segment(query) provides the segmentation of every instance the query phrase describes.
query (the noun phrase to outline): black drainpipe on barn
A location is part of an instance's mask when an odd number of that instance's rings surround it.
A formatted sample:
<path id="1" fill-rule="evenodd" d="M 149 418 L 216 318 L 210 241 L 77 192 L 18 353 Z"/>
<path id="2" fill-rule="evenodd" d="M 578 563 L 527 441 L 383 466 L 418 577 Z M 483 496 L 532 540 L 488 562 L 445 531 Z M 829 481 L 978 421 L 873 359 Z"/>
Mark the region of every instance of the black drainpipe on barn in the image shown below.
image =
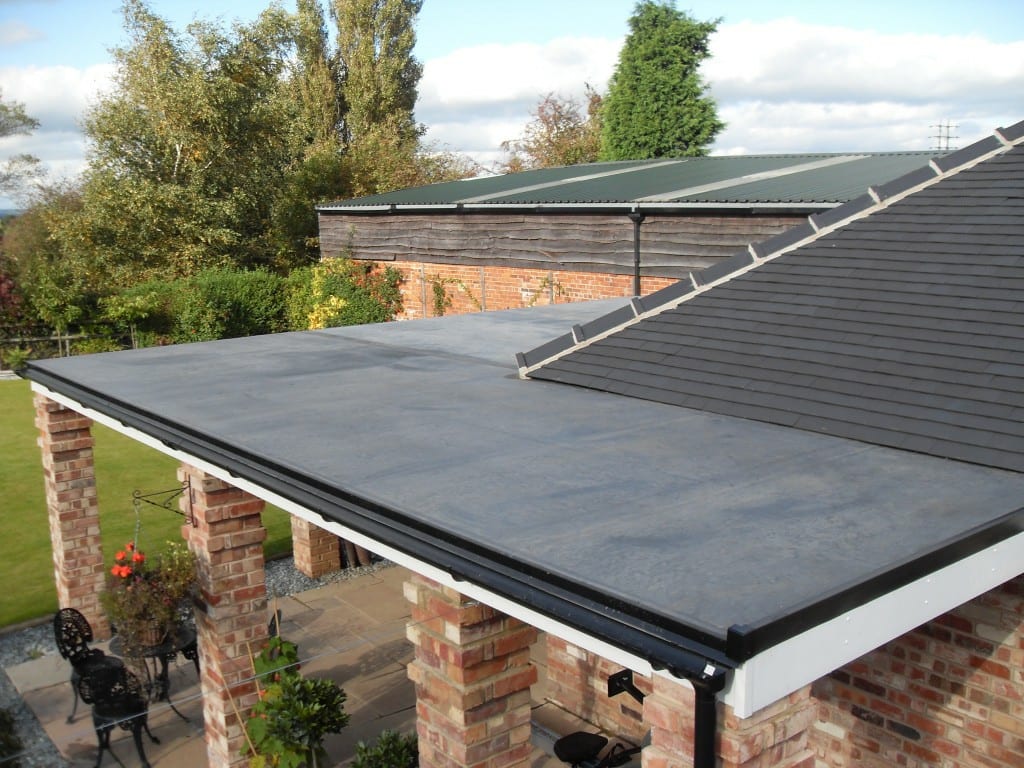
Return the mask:
<path id="1" fill-rule="evenodd" d="M 640 254 L 640 226 L 647 216 L 638 210 L 633 210 L 627 215 L 633 223 L 634 268 L 633 289 L 634 297 L 639 297 L 641 293 Z"/>

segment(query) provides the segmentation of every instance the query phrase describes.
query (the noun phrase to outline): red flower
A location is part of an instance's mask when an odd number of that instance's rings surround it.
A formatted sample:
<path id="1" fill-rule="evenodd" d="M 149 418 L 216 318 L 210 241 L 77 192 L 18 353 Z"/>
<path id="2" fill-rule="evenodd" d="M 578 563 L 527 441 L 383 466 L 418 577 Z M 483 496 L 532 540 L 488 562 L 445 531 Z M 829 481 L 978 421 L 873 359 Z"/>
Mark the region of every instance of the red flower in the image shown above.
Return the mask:
<path id="1" fill-rule="evenodd" d="M 132 556 L 132 563 L 142 563 L 145 559 L 144 553 L 139 552 L 135 552 Z"/>
<path id="2" fill-rule="evenodd" d="M 132 551 L 136 548 L 134 542 L 130 541 L 130 542 L 126 543 L 125 547 L 127 551 Z"/>
<path id="3" fill-rule="evenodd" d="M 118 551 L 115 556 L 115 560 L 119 562 L 123 561 L 125 559 L 126 555 L 125 551 Z"/>

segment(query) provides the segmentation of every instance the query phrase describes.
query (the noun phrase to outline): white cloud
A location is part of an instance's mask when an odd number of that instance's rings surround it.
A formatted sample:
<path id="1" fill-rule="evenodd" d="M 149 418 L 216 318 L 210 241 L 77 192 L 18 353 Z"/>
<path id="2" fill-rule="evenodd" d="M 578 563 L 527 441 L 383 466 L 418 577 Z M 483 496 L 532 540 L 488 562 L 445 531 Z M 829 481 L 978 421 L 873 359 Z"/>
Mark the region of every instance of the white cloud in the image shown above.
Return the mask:
<path id="1" fill-rule="evenodd" d="M 7 46 L 14 46 L 20 44 L 41 40 L 45 37 L 40 30 L 29 26 L 20 21 L 14 20 L 5 20 L 0 22 L 0 45 Z"/>
<path id="2" fill-rule="evenodd" d="M 744 22 L 733 25 L 723 25 L 712 41 L 712 56 L 703 71 L 719 99 L 726 101 L 756 98 L 831 102 L 893 101 L 922 103 L 953 100 L 966 103 L 983 103 L 990 98 L 1006 99 L 1006 89 L 1024 84 L 1024 41 L 997 44 L 975 36 L 894 34 L 803 24 L 793 19 L 780 19 L 765 23 Z"/>
<path id="3" fill-rule="evenodd" d="M 998 44 L 975 36 L 889 35 L 876 32 L 807 25 L 789 18 L 770 22 L 723 25 L 712 41 L 712 54 L 703 71 L 718 102 L 720 115 L 729 125 L 715 144 L 716 153 L 760 152 L 927 149 L 933 146 L 934 125 L 947 118 L 959 125 L 957 145 L 962 146 L 1024 116 L 1019 94 L 1024 92 L 1024 41 Z"/>
<path id="4" fill-rule="evenodd" d="M 790 18 L 761 23 L 722 24 L 711 42 L 712 56 L 702 70 L 727 126 L 712 150 L 719 154 L 821 151 L 928 149 L 937 122 L 948 118 L 959 125 L 959 147 L 1024 117 L 1024 41 L 997 43 L 976 36 L 902 35 L 806 24 Z M 416 119 L 428 126 L 427 138 L 449 149 L 465 152 L 486 166 L 501 158 L 500 142 L 518 137 L 540 99 L 549 92 L 582 99 L 586 82 L 603 91 L 614 68 L 622 39 L 560 38 L 543 44 L 473 45 L 425 62 Z M 74 171 L 82 167 L 85 146 L 76 126 L 97 92 L 109 86 L 114 67 L 107 65 L 84 70 L 67 67 L 0 68 L 4 98 L 24 102 L 28 113 L 43 123 L 31 138 L 13 137 L 0 141 L 0 159 L 16 152 L 33 151 L 52 168 Z M 8 24 L 0 34 L 13 34 Z"/>
<path id="5" fill-rule="evenodd" d="M 726 154 L 817 151 L 930 149 L 935 124 L 948 118 L 959 125 L 959 147 L 1024 117 L 1019 95 L 1024 92 L 1024 42 L 995 43 L 976 36 L 893 34 L 807 24 L 789 18 L 760 23 L 723 24 L 711 40 L 711 56 L 702 69 L 726 126 L 713 151 Z M 603 89 L 614 68 L 621 40 L 561 39 L 543 46 L 522 44 L 467 47 L 425 65 L 418 117 L 430 126 L 430 137 L 478 158 L 499 156 L 498 143 L 520 135 L 540 97 L 551 90 L 566 96 L 582 96 L 584 81 Z"/>
<path id="6" fill-rule="evenodd" d="M 530 113 L 548 92 L 582 100 L 586 83 L 602 91 L 613 70 L 622 41 L 597 38 L 560 38 L 544 43 L 494 44 L 468 47 L 425 63 L 416 112 L 417 119 L 428 126 L 427 138 L 451 149 L 469 154 L 479 163 L 488 166 L 501 159 L 500 143 L 517 138 L 530 118 Z"/>
<path id="7" fill-rule="evenodd" d="M 586 82 L 602 90 L 611 74 L 621 41 L 596 38 L 559 38 L 543 44 L 524 43 L 483 45 L 460 49 L 446 56 L 426 62 L 420 88 L 419 109 L 430 113 L 443 109 L 456 109 L 523 102 L 534 105 L 545 93 L 582 94 Z"/>
<path id="8" fill-rule="evenodd" d="M 65 66 L 37 67 L 0 67 L 0 82 L 4 83 L 3 99 L 23 102 L 26 113 L 40 121 L 40 132 L 60 130 L 76 130 L 79 122 L 86 110 L 100 92 L 109 88 L 114 69 L 110 63 L 82 69 Z"/>

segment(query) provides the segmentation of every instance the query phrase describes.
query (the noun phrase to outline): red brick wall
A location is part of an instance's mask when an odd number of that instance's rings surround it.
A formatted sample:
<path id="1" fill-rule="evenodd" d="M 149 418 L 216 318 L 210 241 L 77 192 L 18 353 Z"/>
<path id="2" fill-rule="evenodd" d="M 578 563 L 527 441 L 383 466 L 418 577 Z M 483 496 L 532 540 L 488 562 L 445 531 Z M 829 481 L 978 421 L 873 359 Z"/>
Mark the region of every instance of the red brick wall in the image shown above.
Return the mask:
<path id="1" fill-rule="evenodd" d="M 1006 768 L 1024 766 L 1024 577 L 1020 577 L 916 629 L 815 682 L 811 687 L 815 713 L 808 746 L 815 751 L 818 768 L 890 768 L 897 765 L 906 768 Z M 610 699 L 606 693 L 606 678 L 620 667 L 552 636 L 546 638 L 549 699 L 612 734 L 639 742 L 647 728 L 639 705 L 625 693 Z M 651 693 L 651 679 L 634 674 L 634 682 L 644 693 Z M 726 731 L 734 730 L 726 718 L 719 726 Z M 720 757 L 728 740 L 723 736 L 719 743 Z"/>
<path id="2" fill-rule="evenodd" d="M 423 262 L 398 261 L 394 262 L 378 262 L 379 266 L 397 268 L 403 276 L 401 288 L 404 311 L 401 317 L 405 319 L 432 317 L 442 314 L 458 314 L 609 298 L 633 296 L 633 277 L 628 275 L 507 267 L 432 264 Z M 645 277 L 641 281 L 642 294 L 650 293 L 677 282 L 674 278 Z M 439 313 L 435 287 L 444 291 L 443 307 Z"/>
<path id="3" fill-rule="evenodd" d="M 818 699 L 819 716 L 811 737 L 821 767 L 855 766 L 870 768 L 942 766 L 946 768 L 1006 768 L 1024 765 L 1024 577 L 1019 577 L 855 661 L 813 684 L 813 694 Z"/>
<path id="4" fill-rule="evenodd" d="M 610 698 L 607 694 L 607 677 L 623 668 L 602 657 L 584 650 L 552 635 L 546 635 L 547 688 L 548 698 L 565 709 L 617 736 L 639 744 L 649 727 L 643 723 L 643 706 L 627 693 L 622 693 Z M 646 695 L 652 692 L 652 679 L 634 673 L 634 685 Z"/>

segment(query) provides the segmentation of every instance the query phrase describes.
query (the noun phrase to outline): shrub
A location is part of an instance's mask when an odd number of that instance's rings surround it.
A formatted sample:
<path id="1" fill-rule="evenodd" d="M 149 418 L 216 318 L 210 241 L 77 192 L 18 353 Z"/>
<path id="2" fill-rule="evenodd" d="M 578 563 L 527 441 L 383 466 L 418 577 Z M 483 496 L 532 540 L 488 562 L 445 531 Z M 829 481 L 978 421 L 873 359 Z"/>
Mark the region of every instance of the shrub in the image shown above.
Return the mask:
<path id="1" fill-rule="evenodd" d="M 89 338 L 80 339 L 73 342 L 72 351 L 73 355 L 85 355 L 103 352 L 116 351 L 123 349 L 123 345 L 118 342 L 114 339 L 107 337 L 97 336 Z"/>
<path id="2" fill-rule="evenodd" d="M 400 272 L 392 268 L 381 269 L 370 262 L 357 262 L 343 258 L 334 258 L 313 266 L 293 270 L 287 279 L 286 317 L 289 330 L 300 330 L 391 321 L 401 309 Z"/>
<path id="3" fill-rule="evenodd" d="M 350 764 L 350 768 L 415 768 L 418 764 L 418 743 L 415 735 L 403 735 L 391 730 L 385 730 L 380 735 L 375 743 L 368 745 L 360 740 L 356 747 L 356 755 Z"/>
<path id="4" fill-rule="evenodd" d="M 4 350 L 2 356 L 3 365 L 14 371 L 18 371 L 25 367 L 31 356 L 31 351 L 27 349 L 19 347 L 12 347 Z"/>
<path id="5" fill-rule="evenodd" d="M 246 724 L 247 747 L 242 753 L 250 758 L 250 768 L 277 766 L 281 768 L 316 768 L 325 764 L 326 757 L 323 742 L 327 734 L 340 732 L 348 723 L 349 715 L 343 711 L 346 693 L 330 679 L 305 679 L 299 671 L 297 646 L 277 636 L 270 638 L 267 646 L 253 662 L 259 697 Z"/>
<path id="6" fill-rule="evenodd" d="M 173 338 L 178 342 L 200 341 L 272 333 L 285 329 L 284 301 L 281 278 L 263 269 L 243 270 L 228 268 L 214 268 L 198 273 L 179 293 Z"/>
<path id="7" fill-rule="evenodd" d="M 130 287 L 113 296 L 100 300 L 104 318 L 115 325 L 122 333 L 130 336 L 134 347 L 150 346 L 162 339 L 170 338 L 175 326 L 176 305 L 182 299 L 187 287 L 183 281 L 171 281 L 154 279 Z"/>

